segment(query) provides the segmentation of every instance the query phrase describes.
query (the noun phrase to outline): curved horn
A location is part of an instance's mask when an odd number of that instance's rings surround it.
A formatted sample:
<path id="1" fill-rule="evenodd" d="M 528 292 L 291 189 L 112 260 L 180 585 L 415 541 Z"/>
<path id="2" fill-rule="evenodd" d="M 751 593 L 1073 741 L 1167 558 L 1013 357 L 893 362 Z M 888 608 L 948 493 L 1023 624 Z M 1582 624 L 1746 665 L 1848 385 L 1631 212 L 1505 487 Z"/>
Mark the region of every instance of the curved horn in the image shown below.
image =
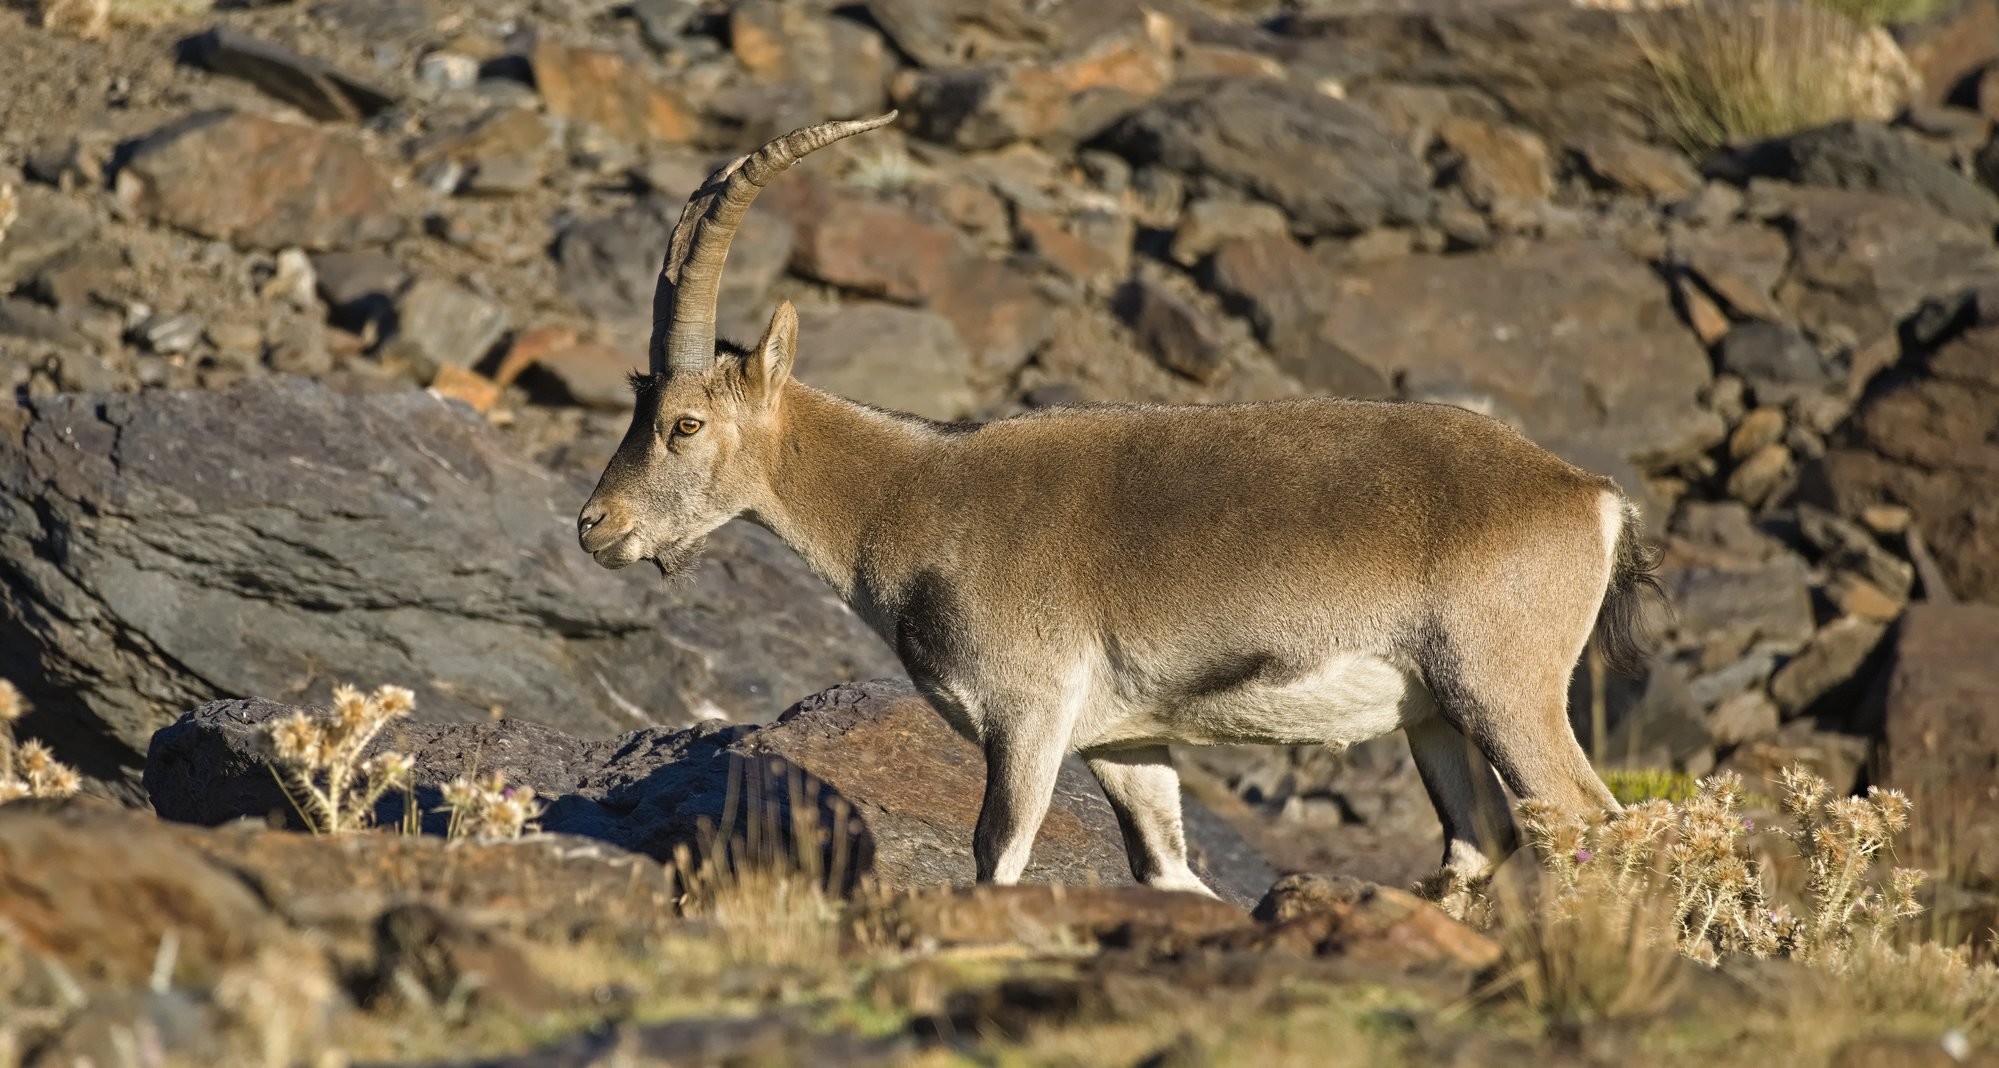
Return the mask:
<path id="1" fill-rule="evenodd" d="M 706 370 L 713 365 L 718 294 L 723 265 L 736 229 L 761 188 L 804 156 L 841 139 L 889 124 L 900 112 L 894 110 L 872 119 L 834 121 L 798 129 L 717 170 L 690 198 L 672 235 L 654 295 L 654 324 L 649 353 L 652 371 Z"/>

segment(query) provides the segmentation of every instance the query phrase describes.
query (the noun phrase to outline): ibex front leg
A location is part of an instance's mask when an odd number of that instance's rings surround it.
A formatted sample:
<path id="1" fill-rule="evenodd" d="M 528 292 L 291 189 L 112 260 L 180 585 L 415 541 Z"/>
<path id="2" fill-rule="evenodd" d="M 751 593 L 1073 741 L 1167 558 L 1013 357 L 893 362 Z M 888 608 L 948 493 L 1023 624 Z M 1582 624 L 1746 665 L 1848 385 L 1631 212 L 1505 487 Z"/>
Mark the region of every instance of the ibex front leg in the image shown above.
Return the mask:
<path id="1" fill-rule="evenodd" d="M 1090 768 L 1098 780 L 1119 821 L 1132 874 L 1138 882 L 1157 888 L 1217 896 L 1189 867 L 1183 827 L 1180 782 L 1165 745 L 1086 754 Z"/>
<path id="2" fill-rule="evenodd" d="M 1050 805 L 1057 776 L 1067 747 L 1067 734 L 1054 714 L 987 723 L 984 744 L 987 774 L 983 802 L 974 837 L 978 882 L 1006 885 L 1017 883 L 1030 858 L 1033 842 Z"/>

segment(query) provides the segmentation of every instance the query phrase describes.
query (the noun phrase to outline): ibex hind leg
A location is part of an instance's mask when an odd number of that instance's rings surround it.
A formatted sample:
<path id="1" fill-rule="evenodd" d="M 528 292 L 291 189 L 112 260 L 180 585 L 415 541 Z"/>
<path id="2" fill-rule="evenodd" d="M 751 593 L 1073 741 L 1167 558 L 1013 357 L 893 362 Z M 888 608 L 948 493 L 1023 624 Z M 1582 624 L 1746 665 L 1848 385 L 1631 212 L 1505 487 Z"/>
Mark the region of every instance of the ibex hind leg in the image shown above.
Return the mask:
<path id="1" fill-rule="evenodd" d="M 1180 782 L 1165 745 L 1087 754 L 1087 761 L 1119 821 L 1133 878 L 1142 884 L 1161 889 L 1185 891 L 1217 896 L 1189 867 L 1182 819 Z"/>
<path id="2" fill-rule="evenodd" d="M 1471 740 L 1512 791 L 1521 799 L 1543 802 L 1562 812 L 1588 817 L 1616 811 L 1619 806 L 1590 763 L 1574 733 L 1567 714 L 1568 681 L 1589 629 L 1586 618 L 1576 628 L 1573 642 L 1565 635 L 1535 643 L 1536 628 L 1521 620 L 1459 632 L 1433 650 L 1437 655 L 1425 672 L 1446 720 Z"/>
<path id="3" fill-rule="evenodd" d="M 1507 800 L 1491 765 L 1472 742 L 1440 714 L 1433 714 L 1404 728 L 1417 769 L 1442 825 L 1444 838 L 1442 868 L 1470 880 L 1481 877 L 1500 864 L 1517 848 L 1518 834 Z"/>

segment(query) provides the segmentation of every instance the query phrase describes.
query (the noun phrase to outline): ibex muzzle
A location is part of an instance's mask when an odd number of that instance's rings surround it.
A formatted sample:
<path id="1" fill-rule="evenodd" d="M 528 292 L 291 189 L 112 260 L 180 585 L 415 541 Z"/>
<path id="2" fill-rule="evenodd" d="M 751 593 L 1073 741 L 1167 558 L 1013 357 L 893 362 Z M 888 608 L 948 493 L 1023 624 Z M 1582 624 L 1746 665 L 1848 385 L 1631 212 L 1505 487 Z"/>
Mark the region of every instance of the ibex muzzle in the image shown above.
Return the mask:
<path id="1" fill-rule="evenodd" d="M 1636 607 L 1653 583 L 1634 508 L 1612 482 L 1569 465 L 1496 421 L 1452 406 L 1319 399 L 1227 406 L 1057 408 L 966 429 L 846 402 L 792 380 L 798 318 L 782 303 L 752 350 L 716 345 L 717 286 L 730 238 L 759 188 L 809 151 L 893 120 L 893 114 L 801 129 L 720 170 L 693 195 L 674 233 L 656 294 L 650 373 L 638 377 L 632 425 L 578 521 L 582 547 L 608 568 L 650 558 L 666 573 L 691 564 L 708 532 L 740 514 L 778 534 L 893 647 L 914 682 L 953 725 L 984 748 L 989 773 L 973 845 L 980 880 L 1013 883 L 1023 872 L 1065 754 L 1083 753 L 1120 819 L 1133 875 L 1152 886 L 1208 892 L 1188 864 L 1169 743 L 1350 744 L 1401 728 L 1444 826 L 1446 867 L 1475 875 L 1514 846 L 1502 780 L 1521 796 L 1577 813 L 1617 807 L 1579 747 L 1565 715 L 1568 678 L 1593 632 L 1617 664 L 1637 656 Z"/>

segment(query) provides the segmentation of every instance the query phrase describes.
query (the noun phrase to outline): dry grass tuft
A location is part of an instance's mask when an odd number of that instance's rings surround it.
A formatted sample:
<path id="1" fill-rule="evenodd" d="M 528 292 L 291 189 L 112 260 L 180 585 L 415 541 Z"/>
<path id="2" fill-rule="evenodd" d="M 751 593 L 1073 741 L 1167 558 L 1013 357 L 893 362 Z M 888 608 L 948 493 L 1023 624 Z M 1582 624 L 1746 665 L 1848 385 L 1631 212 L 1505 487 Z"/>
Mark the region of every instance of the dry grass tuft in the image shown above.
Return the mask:
<path id="1" fill-rule="evenodd" d="M 315 833 L 332 834 L 368 827 L 376 804 L 387 790 L 409 782 L 412 758 L 389 751 L 365 758 L 365 750 L 387 724 L 412 712 L 415 695 L 408 689 L 384 684 L 369 696 L 346 684 L 335 688 L 333 716 L 319 719 L 300 712 L 269 725 L 263 738 L 267 757 L 300 816 Z"/>
<path id="2" fill-rule="evenodd" d="M 1849 15 L 1818 4 L 1760 0 L 1750 3 L 1708 0 L 1669 16 L 1629 23 L 1652 75 L 1662 106 L 1657 124 L 1690 152 L 1699 156 L 1719 147 L 1769 138 L 1847 118 L 1890 119 L 1912 93 L 1917 75 L 1887 31 L 1855 22 Z"/>
<path id="3" fill-rule="evenodd" d="M 38 740 L 16 741 L 12 725 L 26 715 L 29 705 L 12 682 L 0 678 L 0 804 L 25 798 L 64 798 L 77 794 L 82 781 L 75 770 L 55 759 L 48 747 Z"/>
<path id="4" fill-rule="evenodd" d="M 848 881 L 852 837 L 845 802 L 835 800 L 824 826 L 818 788 L 796 768 L 784 768 L 781 782 L 773 783 L 758 760 L 736 763 L 727 788 L 729 803 L 717 825 L 704 826 L 699 852 L 682 847 L 671 862 L 683 914 L 711 924 L 730 963 L 813 968 L 838 959 L 844 941 L 846 909 L 839 891 Z"/>

